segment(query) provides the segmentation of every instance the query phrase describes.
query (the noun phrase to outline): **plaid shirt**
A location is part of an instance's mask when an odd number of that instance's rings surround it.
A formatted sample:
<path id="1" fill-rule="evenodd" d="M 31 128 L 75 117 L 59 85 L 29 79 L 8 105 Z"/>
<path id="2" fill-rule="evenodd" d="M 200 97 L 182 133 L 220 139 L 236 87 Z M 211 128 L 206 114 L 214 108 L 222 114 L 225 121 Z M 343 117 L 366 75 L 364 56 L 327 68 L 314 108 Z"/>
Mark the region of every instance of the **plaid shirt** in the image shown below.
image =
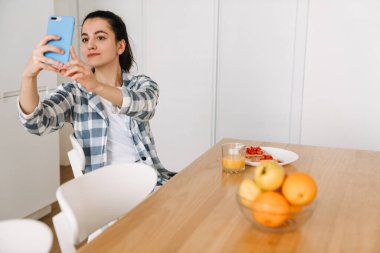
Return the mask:
<path id="1" fill-rule="evenodd" d="M 71 83 L 67 83 L 58 87 L 47 99 L 40 101 L 34 112 L 26 116 L 19 107 L 19 116 L 22 123 L 27 131 L 33 134 L 42 135 L 55 131 L 63 127 L 64 123 L 68 122 L 72 124 L 74 129 L 74 135 L 82 145 L 86 158 L 85 173 L 99 168 L 105 166 L 107 159 L 106 145 L 109 121 L 100 98 L 96 94 L 88 92 L 85 88 L 79 85 Z M 126 115 L 130 117 L 128 128 L 141 162 L 154 167 L 158 173 L 158 185 L 162 184 L 176 174 L 165 169 L 161 163 L 156 152 L 155 143 L 150 129 L 149 120 L 154 116 L 155 110 L 159 95 L 158 85 L 148 77 L 143 75 L 133 76 L 125 72 L 122 73 L 123 83 L 121 89 L 123 96 L 123 103 L 121 108 L 114 107 L 115 112 Z"/>

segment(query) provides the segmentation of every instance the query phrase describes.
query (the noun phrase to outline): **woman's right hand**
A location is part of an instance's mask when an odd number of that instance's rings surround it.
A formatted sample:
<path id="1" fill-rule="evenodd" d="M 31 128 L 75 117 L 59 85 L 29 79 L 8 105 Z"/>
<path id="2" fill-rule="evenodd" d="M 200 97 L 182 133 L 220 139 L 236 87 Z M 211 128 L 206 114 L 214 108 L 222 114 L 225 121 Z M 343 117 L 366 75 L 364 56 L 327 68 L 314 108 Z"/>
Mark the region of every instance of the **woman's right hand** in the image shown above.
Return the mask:
<path id="1" fill-rule="evenodd" d="M 49 58 L 44 56 L 44 53 L 49 52 L 55 52 L 60 54 L 64 54 L 63 50 L 55 46 L 48 44 L 47 45 L 48 41 L 55 40 L 59 40 L 61 37 L 54 35 L 46 35 L 38 44 L 33 51 L 31 56 L 25 68 L 24 69 L 23 76 L 33 78 L 37 76 L 41 70 L 45 70 L 52 71 L 59 73 L 59 71 L 63 68 L 64 64 L 58 61 Z"/>

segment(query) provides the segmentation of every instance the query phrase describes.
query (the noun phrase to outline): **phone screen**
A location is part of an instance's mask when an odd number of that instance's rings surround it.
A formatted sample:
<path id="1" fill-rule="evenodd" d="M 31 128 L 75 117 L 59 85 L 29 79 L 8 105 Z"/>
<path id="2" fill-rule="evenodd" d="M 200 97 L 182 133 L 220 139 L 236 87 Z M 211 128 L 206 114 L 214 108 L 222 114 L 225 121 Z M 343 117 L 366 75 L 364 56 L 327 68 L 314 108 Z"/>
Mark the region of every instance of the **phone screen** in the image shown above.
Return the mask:
<path id="1" fill-rule="evenodd" d="M 74 17 L 70 16 L 50 16 L 48 22 L 47 35 L 55 35 L 60 36 L 60 40 L 51 40 L 46 44 L 51 44 L 60 48 L 64 50 L 64 54 L 60 54 L 53 52 L 45 52 L 45 56 L 63 63 L 68 63 L 70 56 L 70 46 L 72 43 L 73 36 L 75 25 L 75 21 Z"/>

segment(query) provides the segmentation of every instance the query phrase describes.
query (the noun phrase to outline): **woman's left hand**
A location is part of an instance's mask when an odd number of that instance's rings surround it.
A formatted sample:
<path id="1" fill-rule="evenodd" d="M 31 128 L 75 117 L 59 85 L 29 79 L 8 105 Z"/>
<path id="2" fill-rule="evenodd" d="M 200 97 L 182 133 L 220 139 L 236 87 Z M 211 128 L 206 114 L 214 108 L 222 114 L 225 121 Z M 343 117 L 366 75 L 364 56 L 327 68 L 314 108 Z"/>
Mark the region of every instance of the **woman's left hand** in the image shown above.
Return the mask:
<path id="1" fill-rule="evenodd" d="M 90 92 L 96 92 L 100 87 L 101 89 L 101 84 L 97 81 L 93 72 L 90 66 L 86 64 L 82 61 L 80 59 L 76 54 L 73 46 L 71 46 L 70 50 L 71 56 L 71 60 L 66 64 L 65 69 L 61 70 L 60 72 L 63 76 L 68 77 L 78 82 L 83 86 Z"/>

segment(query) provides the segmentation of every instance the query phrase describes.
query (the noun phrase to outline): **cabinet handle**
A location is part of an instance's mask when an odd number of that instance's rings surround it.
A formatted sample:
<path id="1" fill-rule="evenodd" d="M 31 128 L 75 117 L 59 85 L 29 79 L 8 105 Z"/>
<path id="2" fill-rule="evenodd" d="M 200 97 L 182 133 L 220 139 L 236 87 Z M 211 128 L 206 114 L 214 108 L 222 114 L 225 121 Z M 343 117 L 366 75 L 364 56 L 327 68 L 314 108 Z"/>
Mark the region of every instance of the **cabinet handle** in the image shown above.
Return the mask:
<path id="1" fill-rule="evenodd" d="M 15 91 L 0 92 L 0 100 L 12 97 L 18 96 L 19 94 L 19 90 L 13 90 Z M 55 90 L 55 88 L 50 88 L 47 86 L 38 86 L 37 89 L 39 93 L 41 92 L 45 92 L 47 96 L 50 90 Z"/>

